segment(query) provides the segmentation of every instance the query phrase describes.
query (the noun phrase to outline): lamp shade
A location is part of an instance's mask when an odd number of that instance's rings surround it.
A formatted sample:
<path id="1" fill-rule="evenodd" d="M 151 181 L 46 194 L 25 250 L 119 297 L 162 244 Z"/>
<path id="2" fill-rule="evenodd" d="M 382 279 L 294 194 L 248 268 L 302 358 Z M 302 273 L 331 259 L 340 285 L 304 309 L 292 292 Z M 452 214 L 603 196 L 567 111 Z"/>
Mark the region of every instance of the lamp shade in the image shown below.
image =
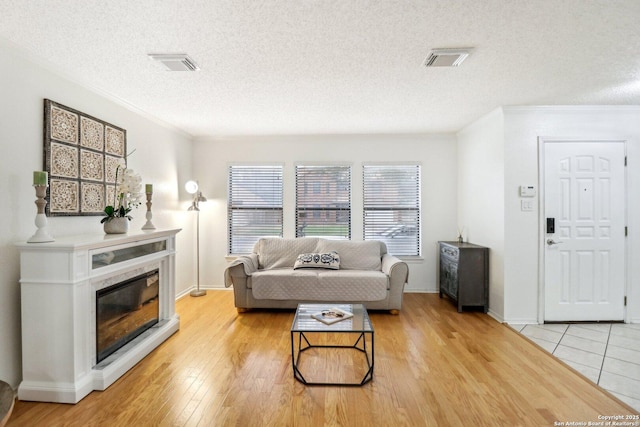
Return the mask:
<path id="1" fill-rule="evenodd" d="M 192 180 L 189 180 L 185 185 L 185 190 L 190 194 L 195 194 L 198 190 L 199 187 L 197 182 Z"/>

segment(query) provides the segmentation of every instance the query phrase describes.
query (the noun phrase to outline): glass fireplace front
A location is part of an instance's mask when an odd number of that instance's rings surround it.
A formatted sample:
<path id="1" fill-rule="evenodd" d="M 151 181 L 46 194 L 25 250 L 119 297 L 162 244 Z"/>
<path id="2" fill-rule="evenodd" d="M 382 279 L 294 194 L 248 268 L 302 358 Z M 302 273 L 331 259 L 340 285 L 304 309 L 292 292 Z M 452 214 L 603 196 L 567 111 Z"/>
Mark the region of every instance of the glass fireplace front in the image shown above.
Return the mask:
<path id="1" fill-rule="evenodd" d="M 96 346 L 97 364 L 159 322 L 159 271 L 157 270 L 146 273 L 96 292 Z"/>

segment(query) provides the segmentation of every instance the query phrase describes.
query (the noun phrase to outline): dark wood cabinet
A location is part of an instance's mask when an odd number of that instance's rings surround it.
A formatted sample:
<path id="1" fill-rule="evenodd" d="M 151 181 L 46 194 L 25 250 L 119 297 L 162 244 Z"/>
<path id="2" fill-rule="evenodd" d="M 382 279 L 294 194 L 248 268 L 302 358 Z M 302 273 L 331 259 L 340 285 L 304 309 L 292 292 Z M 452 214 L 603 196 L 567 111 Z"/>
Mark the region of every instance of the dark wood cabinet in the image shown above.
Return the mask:
<path id="1" fill-rule="evenodd" d="M 468 243 L 448 242 L 443 241 L 439 242 L 439 294 L 442 299 L 443 294 L 456 301 L 459 313 L 465 306 L 482 307 L 484 312 L 488 311 L 489 256 L 489 249 L 485 247 Z"/>

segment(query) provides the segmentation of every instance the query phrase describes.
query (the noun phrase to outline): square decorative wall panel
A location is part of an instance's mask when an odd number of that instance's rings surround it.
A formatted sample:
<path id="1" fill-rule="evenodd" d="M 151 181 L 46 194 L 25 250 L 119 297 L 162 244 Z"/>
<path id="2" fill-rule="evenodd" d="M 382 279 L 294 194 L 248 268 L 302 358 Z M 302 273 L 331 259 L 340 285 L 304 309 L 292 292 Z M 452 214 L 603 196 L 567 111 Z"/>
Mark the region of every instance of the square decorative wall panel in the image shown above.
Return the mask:
<path id="1" fill-rule="evenodd" d="M 116 170 L 118 166 L 126 167 L 126 130 L 50 100 L 44 99 L 44 168 L 49 172 L 50 180 L 47 197 L 47 213 L 51 216 L 101 215 L 106 205 L 112 204 L 115 191 Z"/>

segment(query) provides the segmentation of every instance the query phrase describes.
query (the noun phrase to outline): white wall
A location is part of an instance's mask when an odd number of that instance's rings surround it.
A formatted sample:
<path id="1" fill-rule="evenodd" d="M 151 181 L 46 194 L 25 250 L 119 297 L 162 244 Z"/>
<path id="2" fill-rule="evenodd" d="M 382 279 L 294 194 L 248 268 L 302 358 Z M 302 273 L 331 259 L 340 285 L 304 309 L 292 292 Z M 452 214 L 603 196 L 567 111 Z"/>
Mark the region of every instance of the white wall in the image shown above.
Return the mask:
<path id="1" fill-rule="evenodd" d="M 47 98 L 126 129 L 129 151 L 137 149 L 129 159 L 129 166 L 142 175 L 145 182 L 154 184 L 153 212 L 155 225 L 159 228 L 186 228 L 178 234 L 177 277 L 178 292 L 184 292 L 194 284 L 192 229 L 185 210 L 188 205 L 188 194 L 182 190 L 184 181 L 191 175 L 191 139 L 185 134 L 172 130 L 138 114 L 35 63 L 23 56 L 6 41 L 0 40 L 0 145 L 2 152 L 0 159 L 0 197 L 4 207 L 0 224 L 0 378 L 16 388 L 21 378 L 21 358 L 19 254 L 13 243 L 28 239 L 35 231 L 35 195 L 32 185 L 32 171 L 43 169 L 43 99 Z M 53 237 L 91 232 L 101 232 L 100 216 L 85 217 L 51 217 L 49 223 Z M 139 207 L 133 214 L 132 228 L 140 228 L 144 223 L 145 207 Z"/>
<path id="2" fill-rule="evenodd" d="M 511 323 L 536 323 L 544 320 L 540 302 L 540 284 L 539 269 L 542 261 L 539 254 L 540 200 L 538 150 L 538 137 L 565 139 L 626 140 L 628 161 L 627 176 L 627 214 L 629 230 L 627 241 L 627 290 L 628 302 L 626 320 L 635 323 L 640 322 L 640 264 L 635 261 L 640 243 L 640 167 L 640 106 L 574 106 L 570 107 L 507 107 L 498 109 L 475 122 L 458 133 L 458 223 L 466 228 L 465 240 L 490 247 L 490 313 L 499 320 Z M 522 211 L 519 185 L 534 185 L 537 190 L 534 211 Z"/>
<path id="3" fill-rule="evenodd" d="M 518 186 L 522 184 L 538 186 L 539 167 L 538 162 L 538 137 L 573 139 L 577 138 L 607 140 L 623 139 L 627 141 L 628 166 L 627 171 L 627 212 L 629 231 L 627 242 L 629 267 L 627 273 L 628 294 L 627 321 L 640 322 L 640 265 L 637 261 L 640 244 L 640 106 L 588 107 L 504 107 L 505 171 L 505 235 L 504 252 L 505 320 L 514 323 L 536 323 L 539 319 L 539 278 L 538 265 L 539 223 L 540 217 L 537 209 L 533 212 L 521 212 Z"/>
<path id="4" fill-rule="evenodd" d="M 226 209 L 227 187 L 227 166 L 231 163 L 242 163 L 279 162 L 284 164 L 284 237 L 295 237 L 294 221 L 295 183 L 294 165 L 298 162 L 346 162 L 352 164 L 352 240 L 362 240 L 362 163 L 369 161 L 420 161 L 422 165 L 422 238 L 423 258 L 418 260 L 410 260 L 410 275 L 407 292 L 433 292 L 437 291 L 436 280 L 437 255 L 436 244 L 437 240 L 453 240 L 456 236 L 456 147 L 454 135 L 355 135 L 343 136 L 326 136 L 246 137 L 197 140 L 194 144 L 194 171 L 208 202 L 201 204 L 202 287 L 223 287 L 223 272 L 227 264 L 227 214 Z"/>
<path id="5" fill-rule="evenodd" d="M 472 124 L 458 133 L 458 225 L 461 229 L 464 241 L 484 246 L 490 248 L 489 281 L 489 313 L 500 321 L 504 316 L 504 302 L 505 296 L 503 272 L 504 268 L 504 196 L 504 123 L 502 110 L 498 109 Z"/>

